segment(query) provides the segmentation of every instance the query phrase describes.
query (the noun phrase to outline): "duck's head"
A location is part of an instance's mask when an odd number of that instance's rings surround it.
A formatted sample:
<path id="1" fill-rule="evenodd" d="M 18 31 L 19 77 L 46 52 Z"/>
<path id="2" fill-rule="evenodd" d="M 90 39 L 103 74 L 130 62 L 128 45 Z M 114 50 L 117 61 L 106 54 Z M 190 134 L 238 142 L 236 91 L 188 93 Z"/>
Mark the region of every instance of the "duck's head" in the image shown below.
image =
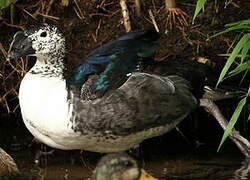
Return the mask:
<path id="1" fill-rule="evenodd" d="M 56 26 L 47 24 L 40 24 L 42 25 L 38 25 L 27 28 L 27 30 L 23 31 L 19 31 L 14 35 L 13 40 L 11 44 L 11 51 L 8 56 L 10 58 L 16 59 L 17 58 L 25 56 L 35 56 L 39 59 L 44 59 L 44 57 L 53 57 L 58 56 L 60 57 L 65 54 L 65 39 Z"/>
<path id="2" fill-rule="evenodd" d="M 51 76 L 62 77 L 64 72 L 65 67 L 64 63 L 65 55 L 65 39 L 56 26 L 47 24 L 40 24 L 42 25 L 37 25 L 29 27 L 24 31 L 20 31 L 15 34 L 13 40 L 11 44 L 11 50 L 9 54 L 8 53 L 8 58 L 15 59 L 25 56 L 33 56 L 37 57 L 36 63 L 30 71 L 31 73 L 35 74 L 39 74 L 43 76 Z"/>
<path id="3" fill-rule="evenodd" d="M 136 161 L 126 154 L 124 153 L 117 153 L 115 154 L 110 154 L 103 157 L 99 162 L 94 172 L 94 174 L 92 180 L 158 180 L 146 173 L 143 169 L 139 168 L 139 167 Z"/>

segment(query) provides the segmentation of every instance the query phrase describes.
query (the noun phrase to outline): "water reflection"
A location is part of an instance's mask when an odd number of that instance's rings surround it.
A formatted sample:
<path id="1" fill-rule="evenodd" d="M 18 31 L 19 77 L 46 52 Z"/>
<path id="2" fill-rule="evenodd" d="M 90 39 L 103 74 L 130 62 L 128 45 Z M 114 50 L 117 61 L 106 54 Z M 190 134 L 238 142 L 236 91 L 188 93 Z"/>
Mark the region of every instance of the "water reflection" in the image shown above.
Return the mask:
<path id="1" fill-rule="evenodd" d="M 141 163 L 145 170 L 149 172 L 156 177 L 163 180 L 202 180 L 206 179 L 213 180 L 244 180 L 249 179 L 248 174 L 250 167 L 250 159 L 245 159 L 242 162 L 242 157 L 239 151 L 231 146 L 228 148 L 224 148 L 222 152 L 217 153 L 215 147 L 212 148 L 205 145 L 193 151 L 189 149 L 178 150 L 174 151 L 172 149 L 168 152 L 160 153 L 147 153 L 144 151 L 143 157 Z M 52 154 L 46 154 L 40 157 L 40 167 L 35 166 L 34 160 L 36 153 L 32 153 L 26 149 L 22 151 L 14 151 L 10 153 L 16 161 L 17 164 L 25 180 L 58 180 L 64 179 L 71 180 L 88 179 L 91 177 L 96 164 L 103 154 L 77 151 L 66 151 L 54 150 Z M 48 153 L 52 149 L 46 149 Z"/>
<path id="2" fill-rule="evenodd" d="M 250 158 L 246 158 L 246 159 L 242 161 L 241 166 L 241 167 L 234 172 L 234 177 L 230 180 L 246 180 L 248 179 L 248 175 L 250 168 Z"/>

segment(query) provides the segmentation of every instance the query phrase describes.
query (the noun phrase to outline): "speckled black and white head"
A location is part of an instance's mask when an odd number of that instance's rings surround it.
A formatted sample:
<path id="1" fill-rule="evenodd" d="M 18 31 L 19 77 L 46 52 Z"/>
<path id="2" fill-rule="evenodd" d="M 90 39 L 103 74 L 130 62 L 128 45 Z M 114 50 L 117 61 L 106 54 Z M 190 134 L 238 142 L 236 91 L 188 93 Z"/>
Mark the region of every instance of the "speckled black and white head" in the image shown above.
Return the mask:
<path id="1" fill-rule="evenodd" d="M 65 45 L 65 39 L 56 26 L 45 24 L 34 26 L 29 28 L 25 31 L 20 31 L 15 34 L 13 40 L 11 44 L 11 51 L 8 58 L 13 58 L 15 59 L 24 56 L 33 56 L 37 57 L 37 62 L 31 72 L 36 73 L 40 73 L 44 75 L 48 74 L 52 75 L 54 73 L 58 74 L 63 72 L 64 67 Z"/>

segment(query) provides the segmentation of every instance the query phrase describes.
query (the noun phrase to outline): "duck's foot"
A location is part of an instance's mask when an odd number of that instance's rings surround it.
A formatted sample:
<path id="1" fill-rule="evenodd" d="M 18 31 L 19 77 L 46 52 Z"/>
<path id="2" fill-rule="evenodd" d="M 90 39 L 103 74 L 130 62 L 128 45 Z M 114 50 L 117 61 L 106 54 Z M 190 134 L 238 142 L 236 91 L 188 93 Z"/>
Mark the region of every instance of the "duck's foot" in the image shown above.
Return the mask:
<path id="1" fill-rule="evenodd" d="M 209 113 L 214 116 L 214 117 L 218 122 L 225 132 L 228 122 L 222 114 L 218 107 L 212 100 L 208 99 L 200 99 L 200 106 L 205 108 L 205 110 Z M 240 135 L 240 133 L 233 128 L 231 133 L 230 133 L 229 137 L 236 145 L 239 149 L 246 157 L 250 157 L 250 145 L 249 141 Z"/>
<path id="2" fill-rule="evenodd" d="M 166 21 L 166 25 L 171 29 L 175 26 L 181 29 L 182 29 L 187 26 L 188 26 L 188 20 L 190 17 L 188 14 L 181 9 L 179 8 L 166 8 L 166 17 L 167 15 Z"/>

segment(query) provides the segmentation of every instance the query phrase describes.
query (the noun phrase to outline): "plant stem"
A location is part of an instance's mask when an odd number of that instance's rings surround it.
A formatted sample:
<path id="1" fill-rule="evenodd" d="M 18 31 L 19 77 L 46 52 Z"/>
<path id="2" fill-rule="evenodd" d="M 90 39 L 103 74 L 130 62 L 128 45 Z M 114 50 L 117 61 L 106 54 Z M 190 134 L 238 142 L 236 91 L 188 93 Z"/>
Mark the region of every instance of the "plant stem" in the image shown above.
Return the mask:
<path id="1" fill-rule="evenodd" d="M 166 9 L 172 8 L 176 8 L 176 1 L 174 0 L 165 0 L 165 5 Z"/>
<path id="2" fill-rule="evenodd" d="M 140 17 L 141 15 L 141 0 L 135 0 L 135 8 L 137 17 Z"/>
<path id="3" fill-rule="evenodd" d="M 120 5 L 122 9 L 122 12 L 124 24 L 126 31 L 126 32 L 130 32 L 131 30 L 131 25 L 129 16 L 129 12 L 126 4 L 126 0 L 120 0 Z"/>

